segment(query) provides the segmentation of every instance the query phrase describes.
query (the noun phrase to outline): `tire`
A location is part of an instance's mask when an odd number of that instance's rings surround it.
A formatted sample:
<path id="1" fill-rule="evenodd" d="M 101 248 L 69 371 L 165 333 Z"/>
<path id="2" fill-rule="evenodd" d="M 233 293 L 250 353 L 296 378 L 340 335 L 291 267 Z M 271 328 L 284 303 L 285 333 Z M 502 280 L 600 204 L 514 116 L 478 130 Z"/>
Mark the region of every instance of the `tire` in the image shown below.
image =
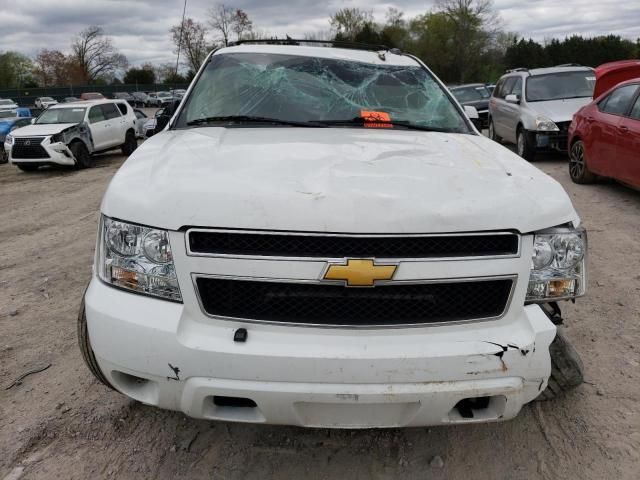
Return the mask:
<path id="1" fill-rule="evenodd" d="M 125 143 L 121 147 L 122 154 L 128 157 L 136 150 L 137 146 L 137 140 L 134 132 L 130 130 L 126 132 Z"/>
<path id="2" fill-rule="evenodd" d="M 529 137 L 530 137 L 524 128 L 520 127 L 517 132 L 517 140 L 516 147 L 518 155 L 530 162 L 532 162 L 535 160 L 536 150 Z"/>
<path id="3" fill-rule="evenodd" d="M 488 128 L 489 132 L 488 133 L 490 139 L 496 142 L 500 143 L 502 142 L 502 138 L 497 135 L 496 136 L 493 120 L 489 117 Z"/>
<path id="4" fill-rule="evenodd" d="M 91 167 L 93 165 L 92 158 L 85 144 L 80 141 L 74 141 L 69 147 L 75 159 L 76 163 L 76 168 L 82 169 Z"/>
<path id="5" fill-rule="evenodd" d="M 575 388 L 584 382 L 584 367 L 581 358 L 575 349 L 566 338 L 561 330 L 558 330 L 555 338 L 549 348 L 551 360 L 551 374 L 549 378 L 547 387 L 539 396 L 536 400 L 541 401 L 553 399 Z"/>
<path id="6" fill-rule="evenodd" d="M 77 327 L 77 335 L 79 347 L 84 361 L 93 376 L 102 384 L 114 390 L 115 389 L 108 381 L 100 369 L 91 346 L 88 331 L 85 311 L 84 294 L 78 316 Z"/>
<path id="7" fill-rule="evenodd" d="M 29 164 L 17 164 L 18 168 L 23 171 L 26 172 L 32 172 L 36 171 L 39 167 L 39 165 Z"/>
<path id="8" fill-rule="evenodd" d="M 3 164 L 8 163 L 8 155 L 5 149 L 4 150 L 4 146 L 0 145 L 0 164 Z"/>
<path id="9" fill-rule="evenodd" d="M 569 171 L 572 181 L 577 184 L 586 184 L 593 183 L 596 179 L 596 175 L 591 172 L 588 168 L 585 153 L 584 144 L 581 140 L 577 140 L 571 146 L 569 154 Z"/>

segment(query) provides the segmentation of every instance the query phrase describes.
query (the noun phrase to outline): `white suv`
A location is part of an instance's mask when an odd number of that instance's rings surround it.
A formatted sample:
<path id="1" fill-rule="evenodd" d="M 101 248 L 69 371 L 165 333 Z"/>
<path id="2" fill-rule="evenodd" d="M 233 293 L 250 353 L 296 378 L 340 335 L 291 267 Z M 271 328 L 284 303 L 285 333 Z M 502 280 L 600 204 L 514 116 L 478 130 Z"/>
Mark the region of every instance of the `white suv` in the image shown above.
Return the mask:
<path id="1" fill-rule="evenodd" d="M 144 143 L 117 172 L 103 198 L 93 277 L 85 293 L 78 321 L 79 343 L 86 363 L 98 380 L 137 400 L 199 418 L 323 427 L 393 427 L 506 420 L 515 416 L 525 403 L 581 383 L 580 363 L 557 332 L 557 302 L 584 294 L 586 237 L 571 201 L 558 183 L 501 146 L 478 134 L 446 88 L 418 58 L 396 51 L 360 50 L 301 45 L 245 43 L 217 50 L 208 57 L 167 128 Z M 552 370 L 550 344 L 556 358 Z"/>
<path id="2" fill-rule="evenodd" d="M 47 109 L 30 125 L 16 130 L 6 137 L 4 147 L 9 156 L 9 162 L 17 166 L 24 171 L 33 171 L 44 165 L 58 164 L 85 168 L 93 165 L 92 155 L 120 147 L 124 155 L 130 155 L 137 148 L 136 131 L 136 116 L 129 104 L 125 101 L 95 100 L 54 105 Z"/>
<path id="3" fill-rule="evenodd" d="M 489 135 L 492 139 L 516 144 L 519 155 L 529 161 L 533 161 L 538 150 L 546 150 L 567 151 L 568 128 L 574 114 L 583 106 L 591 102 L 595 80 L 595 74 L 592 68 L 572 65 L 566 65 L 551 68 L 529 69 L 515 69 L 502 76 L 495 88 L 489 103 Z"/>

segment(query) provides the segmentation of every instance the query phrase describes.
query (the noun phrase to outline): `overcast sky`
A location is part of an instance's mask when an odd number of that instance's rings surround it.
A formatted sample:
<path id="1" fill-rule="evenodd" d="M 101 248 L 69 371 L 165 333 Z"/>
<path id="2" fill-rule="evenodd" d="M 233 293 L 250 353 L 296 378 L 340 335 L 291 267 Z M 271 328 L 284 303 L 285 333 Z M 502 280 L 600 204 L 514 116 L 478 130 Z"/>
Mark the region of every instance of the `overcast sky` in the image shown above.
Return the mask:
<path id="1" fill-rule="evenodd" d="M 184 0 L 0 0 L 0 50 L 16 50 L 31 56 L 42 48 L 59 49 L 68 53 L 71 38 L 88 25 L 100 25 L 113 39 L 115 44 L 133 65 L 145 62 L 164 63 L 175 59 L 168 32 L 170 27 L 180 22 Z M 589 36 L 613 33 L 632 39 L 640 38 L 640 0 L 494 0 L 495 9 L 500 14 L 506 29 L 540 41 L 550 37 L 563 37 L 574 33 Z M 225 4 L 246 10 L 258 29 L 272 35 L 297 37 L 312 32 L 329 30 L 328 15 L 343 7 L 359 7 L 373 11 L 376 20 L 383 21 L 387 8 L 393 6 L 405 12 L 407 19 L 430 9 L 435 0 L 278 0 L 230 0 Z M 207 8 L 217 2 L 201 0 L 188 0 L 187 16 L 205 22 Z"/>

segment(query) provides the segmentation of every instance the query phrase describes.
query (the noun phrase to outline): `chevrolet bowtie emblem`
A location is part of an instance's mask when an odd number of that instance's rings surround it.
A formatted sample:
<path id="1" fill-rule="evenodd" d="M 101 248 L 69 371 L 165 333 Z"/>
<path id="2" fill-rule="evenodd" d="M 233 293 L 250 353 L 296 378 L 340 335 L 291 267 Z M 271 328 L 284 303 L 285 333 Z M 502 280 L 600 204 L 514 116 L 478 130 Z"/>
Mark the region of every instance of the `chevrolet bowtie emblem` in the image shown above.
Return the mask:
<path id="1" fill-rule="evenodd" d="M 374 261 L 370 259 L 348 259 L 346 264 L 330 264 L 327 269 L 323 277 L 324 280 L 329 280 L 344 281 L 347 286 L 357 286 L 362 287 L 369 286 L 373 286 L 377 280 L 391 280 L 397 268 L 397 265 L 375 265 Z"/>

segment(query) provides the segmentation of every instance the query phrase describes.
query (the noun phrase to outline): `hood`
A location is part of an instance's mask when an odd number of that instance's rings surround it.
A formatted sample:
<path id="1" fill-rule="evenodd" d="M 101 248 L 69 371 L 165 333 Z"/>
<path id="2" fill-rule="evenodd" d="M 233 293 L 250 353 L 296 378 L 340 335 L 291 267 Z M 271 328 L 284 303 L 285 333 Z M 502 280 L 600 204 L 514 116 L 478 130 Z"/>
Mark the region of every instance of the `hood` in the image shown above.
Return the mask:
<path id="1" fill-rule="evenodd" d="M 584 106 L 589 104 L 593 99 L 590 97 L 583 97 L 579 98 L 576 98 L 536 102 L 529 102 L 528 104 L 530 108 L 539 114 L 543 115 L 555 122 L 570 122 L 577 111 Z"/>
<path id="2" fill-rule="evenodd" d="M 569 198 L 558 183 L 505 148 L 482 136 L 394 130 L 390 131 L 352 128 L 206 128 L 162 132 L 148 140 L 128 159 L 114 177 L 103 199 L 102 212 L 109 216 L 137 223 L 175 230 L 188 226 L 295 231 L 361 233 L 432 233 L 513 229 L 526 232 L 578 220 Z"/>
<path id="3" fill-rule="evenodd" d="M 59 133 L 67 128 L 78 125 L 74 123 L 66 123 L 64 124 L 34 124 L 25 126 L 14 131 L 12 134 L 15 137 L 38 136 L 44 136 L 53 135 Z"/>

